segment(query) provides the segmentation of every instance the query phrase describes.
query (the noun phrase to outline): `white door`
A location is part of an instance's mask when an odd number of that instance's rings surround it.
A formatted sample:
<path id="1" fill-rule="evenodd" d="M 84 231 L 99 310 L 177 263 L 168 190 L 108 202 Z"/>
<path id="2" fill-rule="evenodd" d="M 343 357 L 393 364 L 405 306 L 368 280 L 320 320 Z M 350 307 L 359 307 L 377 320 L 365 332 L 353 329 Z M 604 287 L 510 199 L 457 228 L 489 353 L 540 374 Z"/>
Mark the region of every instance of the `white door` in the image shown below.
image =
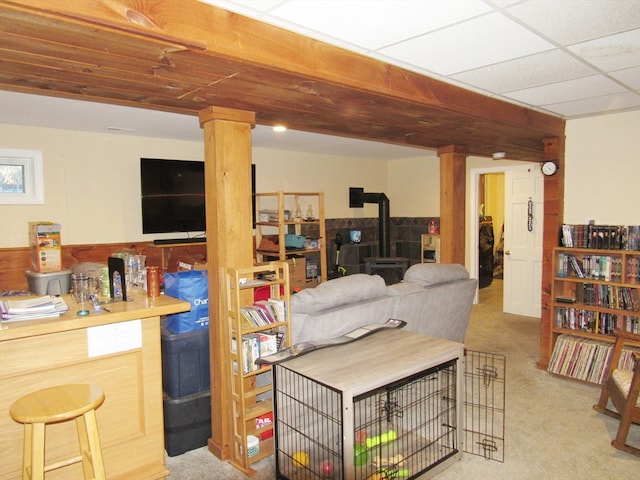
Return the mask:
<path id="1" fill-rule="evenodd" d="M 530 168 L 505 171 L 504 269 L 503 300 L 504 313 L 535 317 L 541 317 L 542 238 L 543 220 L 543 176 L 538 167 L 532 164 Z"/>

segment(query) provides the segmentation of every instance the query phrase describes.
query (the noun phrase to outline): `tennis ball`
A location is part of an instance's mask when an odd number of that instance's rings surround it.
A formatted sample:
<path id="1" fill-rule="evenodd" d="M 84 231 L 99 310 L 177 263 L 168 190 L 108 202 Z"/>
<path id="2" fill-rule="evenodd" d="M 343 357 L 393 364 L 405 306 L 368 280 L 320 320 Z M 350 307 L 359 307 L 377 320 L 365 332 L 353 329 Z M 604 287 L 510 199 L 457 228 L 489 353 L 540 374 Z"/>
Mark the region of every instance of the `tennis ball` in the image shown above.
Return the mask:
<path id="1" fill-rule="evenodd" d="M 320 465 L 322 475 L 326 477 L 331 477 L 334 473 L 334 463 L 328 460 L 326 460 Z"/>
<path id="2" fill-rule="evenodd" d="M 308 453 L 302 451 L 298 451 L 294 453 L 293 458 L 293 465 L 296 467 L 306 467 L 309 463 L 309 457 Z"/>
<path id="3" fill-rule="evenodd" d="M 368 452 L 366 447 L 362 444 L 356 443 L 354 446 L 354 462 L 355 466 L 361 466 L 365 465 L 368 461 Z"/>

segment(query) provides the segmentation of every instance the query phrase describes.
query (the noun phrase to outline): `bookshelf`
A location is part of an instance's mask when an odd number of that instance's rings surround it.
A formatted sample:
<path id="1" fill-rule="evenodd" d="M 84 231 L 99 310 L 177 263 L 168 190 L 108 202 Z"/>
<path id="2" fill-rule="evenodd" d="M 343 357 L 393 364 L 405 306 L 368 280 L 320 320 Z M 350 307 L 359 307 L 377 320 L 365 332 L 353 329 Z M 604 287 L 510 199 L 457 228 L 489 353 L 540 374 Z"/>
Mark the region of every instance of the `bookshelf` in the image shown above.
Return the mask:
<path id="1" fill-rule="evenodd" d="M 633 333 L 640 333 L 640 251 L 633 250 L 557 247 L 553 249 L 552 264 L 554 275 L 551 288 L 552 323 L 551 328 L 552 353 L 547 370 L 551 373 L 595 384 L 601 384 L 614 339 L 613 332 L 614 328 Z M 622 356 L 620 366 L 624 368 L 632 357 L 628 350 Z M 622 245 L 612 241 L 610 246 Z"/>
<path id="2" fill-rule="evenodd" d="M 269 346 L 277 342 L 276 349 L 291 346 L 289 271 L 287 262 L 270 262 L 263 265 L 247 268 L 229 268 L 225 270 L 224 287 L 226 291 L 224 297 L 228 337 L 224 355 L 230 377 L 231 395 L 229 402 L 233 435 L 229 462 L 248 476 L 256 473 L 250 465 L 274 453 L 273 406 L 271 387 L 271 372 L 268 366 L 256 367 L 254 362 L 261 354 L 263 336 Z M 259 287 L 263 292 L 268 289 L 268 298 L 276 304 L 269 315 L 259 306 L 265 303 L 255 300 L 255 292 Z M 262 314 L 257 310 L 251 316 L 247 309 L 252 309 L 262 309 Z"/>
<path id="3" fill-rule="evenodd" d="M 290 283 L 291 288 L 305 288 L 317 286 L 318 282 L 327 280 L 327 262 L 324 201 L 324 192 L 285 192 L 280 191 L 271 193 L 256 193 L 256 234 L 256 259 L 258 263 L 276 259 L 281 260 L 300 258 L 300 262 L 291 262 Z M 301 245 L 287 246 L 287 235 L 304 236 L 304 241 Z M 302 268 L 301 273 L 296 270 L 298 264 Z M 270 240 L 277 238 L 277 242 Z"/>

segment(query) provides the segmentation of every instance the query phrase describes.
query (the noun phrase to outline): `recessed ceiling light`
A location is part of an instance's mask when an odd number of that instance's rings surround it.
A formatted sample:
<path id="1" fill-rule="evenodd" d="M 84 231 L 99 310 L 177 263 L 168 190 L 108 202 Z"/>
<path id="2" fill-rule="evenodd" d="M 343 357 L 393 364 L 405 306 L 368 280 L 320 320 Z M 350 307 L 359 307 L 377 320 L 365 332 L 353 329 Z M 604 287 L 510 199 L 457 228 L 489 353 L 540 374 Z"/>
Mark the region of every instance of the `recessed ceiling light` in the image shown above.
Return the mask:
<path id="1" fill-rule="evenodd" d="M 275 125 L 277 126 L 273 126 L 273 131 L 276 132 L 285 132 L 287 129 L 287 127 L 283 125 Z"/>

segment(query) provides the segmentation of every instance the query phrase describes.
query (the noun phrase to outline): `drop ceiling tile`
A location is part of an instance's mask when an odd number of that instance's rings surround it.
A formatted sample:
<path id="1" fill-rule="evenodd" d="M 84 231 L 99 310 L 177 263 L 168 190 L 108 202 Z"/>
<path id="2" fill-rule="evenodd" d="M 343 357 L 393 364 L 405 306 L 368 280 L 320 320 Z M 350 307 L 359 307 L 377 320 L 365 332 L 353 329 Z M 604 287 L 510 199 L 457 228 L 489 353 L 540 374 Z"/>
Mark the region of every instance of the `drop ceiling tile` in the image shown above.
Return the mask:
<path id="1" fill-rule="evenodd" d="M 625 88 L 603 75 L 594 75 L 588 77 L 571 80 L 554 84 L 541 86 L 505 94 L 506 97 L 511 98 L 524 103 L 535 105 L 548 105 L 563 102 L 623 92 Z"/>
<path id="2" fill-rule="evenodd" d="M 539 32 L 562 45 L 568 45 L 637 28 L 640 24 L 640 3 L 636 0 L 606 0 L 602 1 L 586 0 L 536 0 L 521 3 L 508 8 L 507 12 Z"/>
<path id="3" fill-rule="evenodd" d="M 392 2 L 380 0 L 345 1 L 341 0 L 306 0 L 304 1 L 288 1 L 270 11 L 270 16 L 276 17 L 285 21 L 364 48 L 373 50 L 488 12 L 490 8 L 481 0 L 431 0 L 427 2 L 420 0 L 396 0 Z"/>
<path id="4" fill-rule="evenodd" d="M 249 16 L 256 17 L 259 13 L 267 11 L 282 2 L 281 0 L 200 0 L 201 2 L 239 13 Z"/>
<path id="5" fill-rule="evenodd" d="M 634 67 L 628 69 L 612 72 L 609 75 L 623 83 L 633 89 L 640 92 L 640 67 Z"/>
<path id="6" fill-rule="evenodd" d="M 619 111 L 632 110 L 640 108 L 640 97 L 639 95 L 628 92 L 624 93 L 604 96 L 549 105 L 545 105 L 545 109 L 555 112 L 566 117 L 574 117 L 596 115 L 606 113 L 611 113 Z"/>
<path id="7" fill-rule="evenodd" d="M 454 75 L 449 78 L 486 90 L 498 93 L 511 92 L 533 87 L 593 75 L 596 71 L 559 49 L 540 53 L 467 71 Z"/>
<path id="8" fill-rule="evenodd" d="M 571 46 L 569 50 L 573 52 L 592 64 L 606 72 L 614 71 L 637 66 L 640 66 L 640 28 L 631 31 L 586 42 Z"/>
<path id="9" fill-rule="evenodd" d="M 428 70 L 448 75 L 515 58 L 552 49 L 552 45 L 499 13 L 492 13 L 442 29 L 378 51 L 382 54 L 387 55 Z"/>

